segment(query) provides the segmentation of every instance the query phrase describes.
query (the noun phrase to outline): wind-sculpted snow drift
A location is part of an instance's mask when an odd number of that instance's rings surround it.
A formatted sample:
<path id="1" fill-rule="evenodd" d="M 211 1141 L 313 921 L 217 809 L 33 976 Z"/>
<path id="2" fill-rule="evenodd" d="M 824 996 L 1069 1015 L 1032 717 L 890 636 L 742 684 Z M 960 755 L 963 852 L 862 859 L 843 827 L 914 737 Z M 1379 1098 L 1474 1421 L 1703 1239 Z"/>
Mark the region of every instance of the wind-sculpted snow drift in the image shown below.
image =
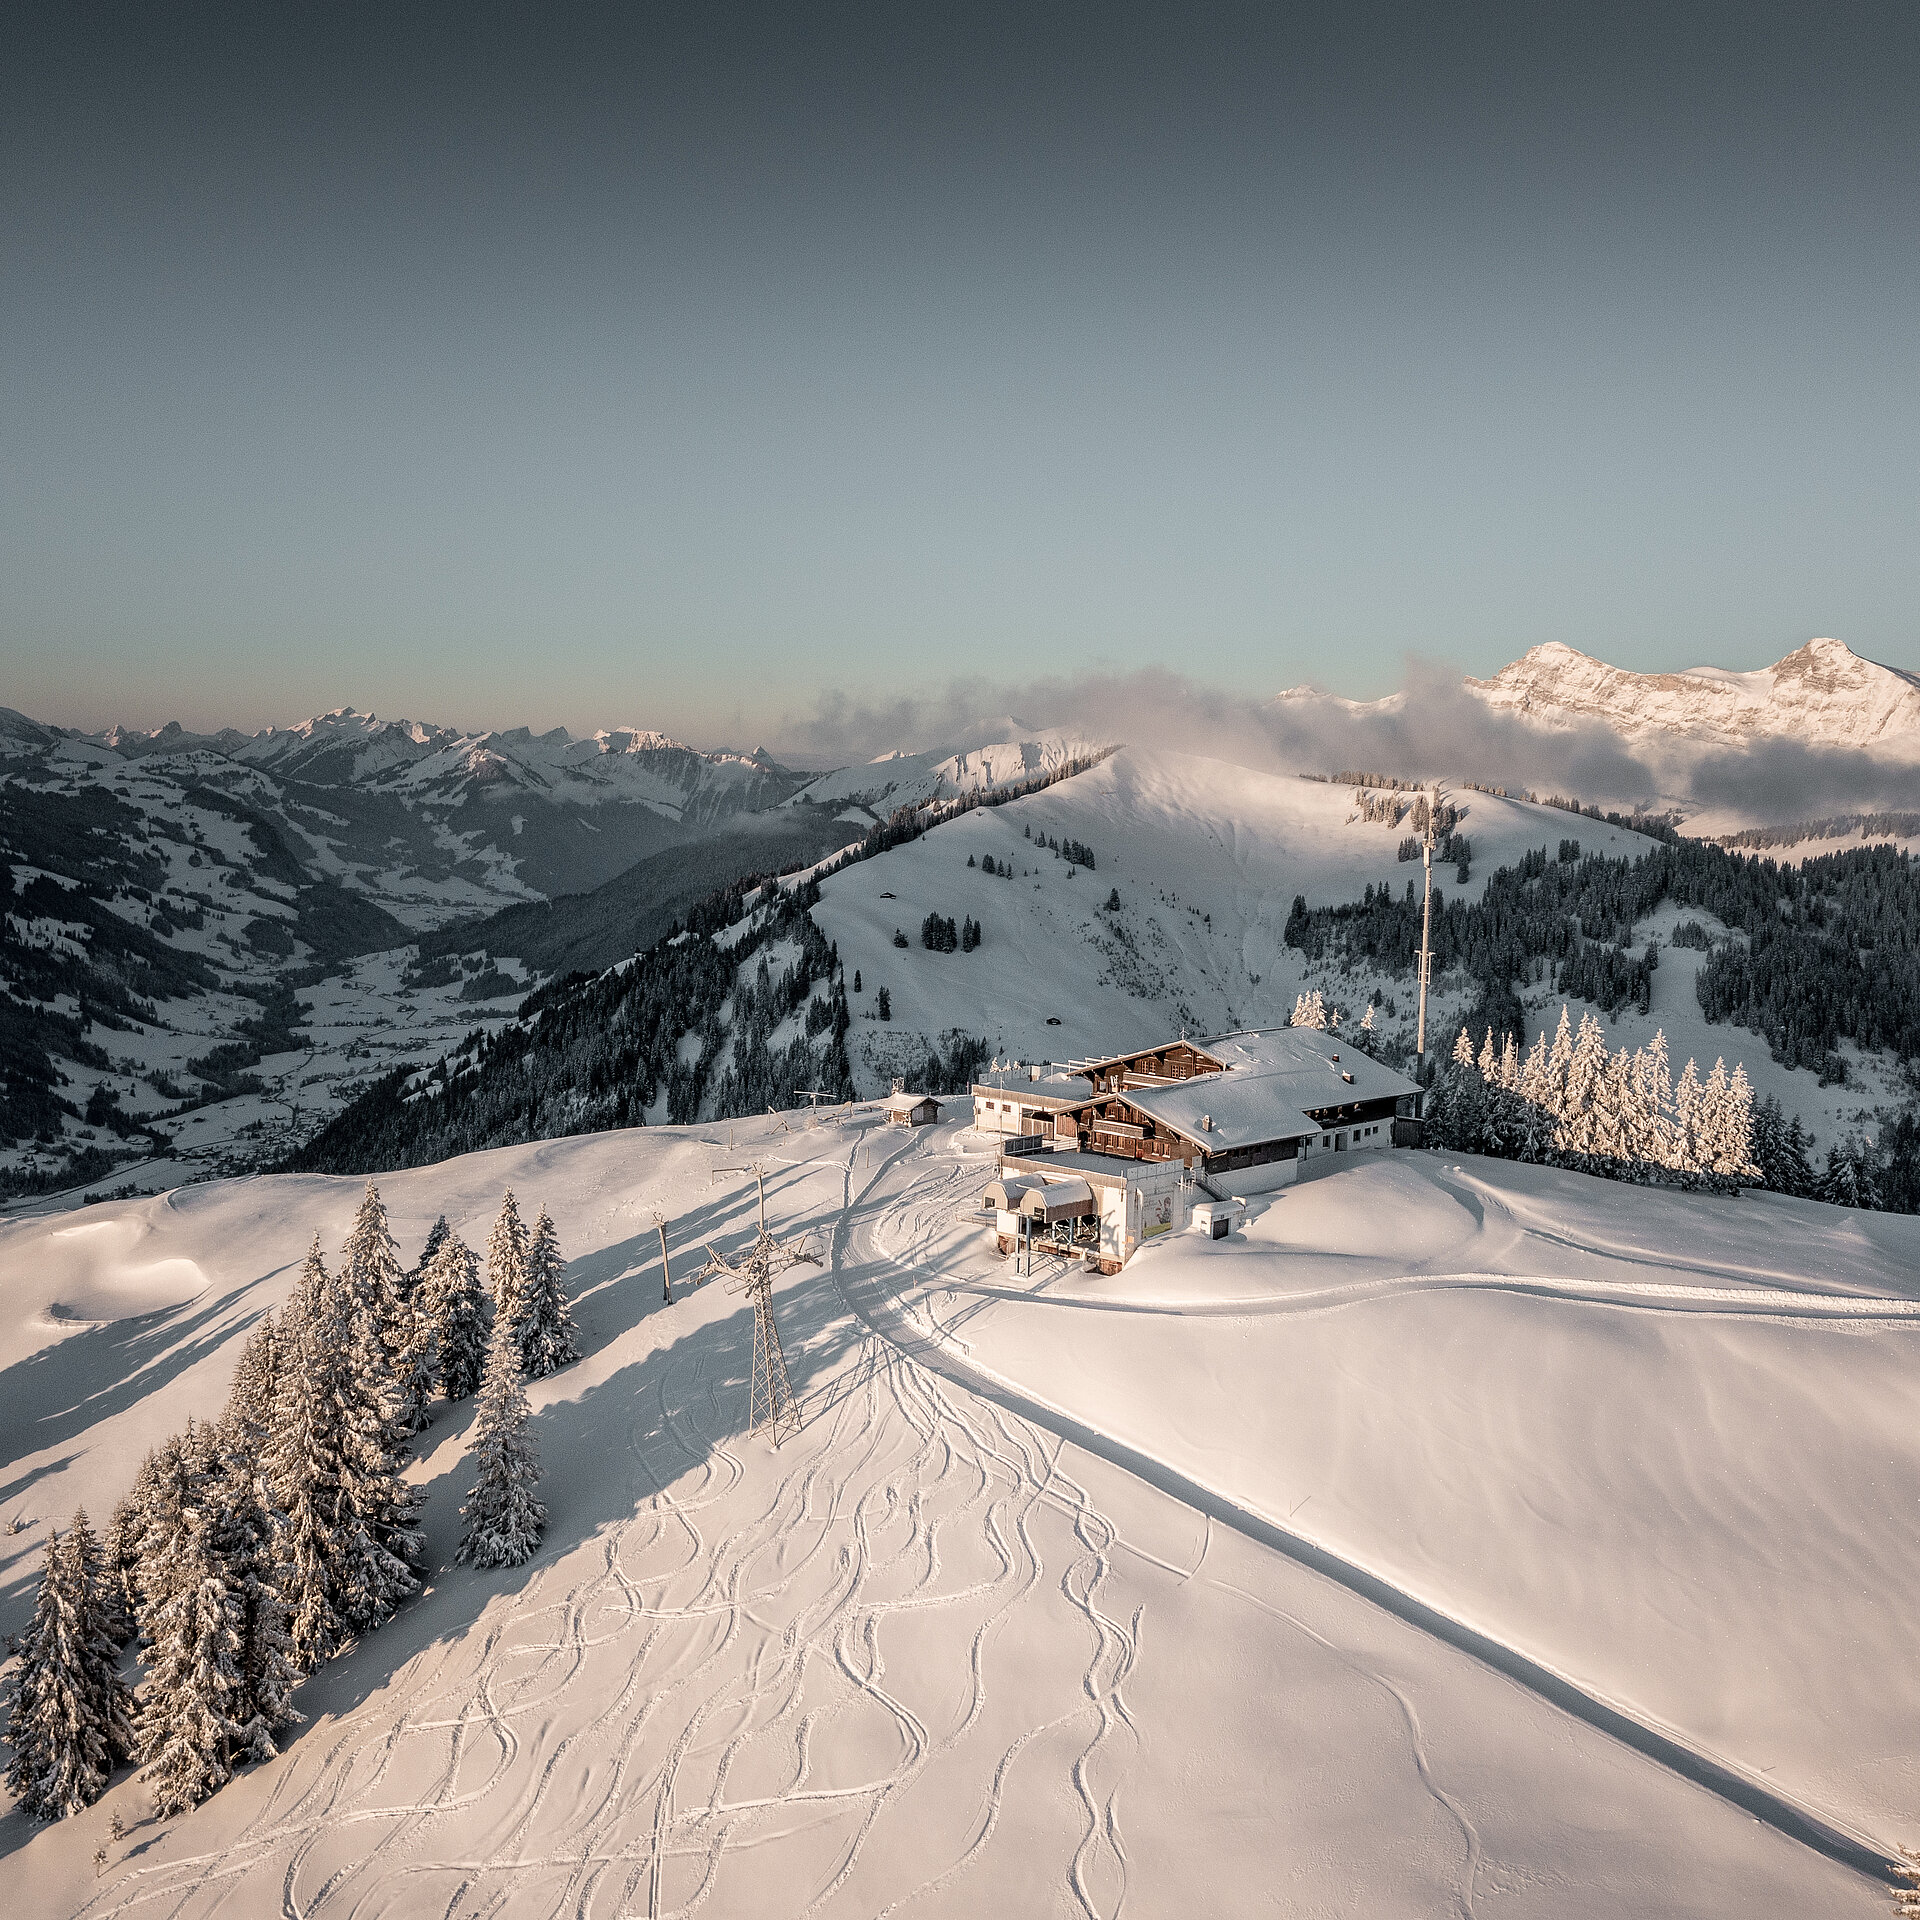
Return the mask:
<path id="1" fill-rule="evenodd" d="M 1886 1498 L 1920 1466 L 1907 1405 L 1917 1228 L 1800 1203 L 1646 1195 L 1539 1170 L 1407 1155 L 1290 1190 L 1229 1244 L 1158 1242 L 1114 1281 L 1053 1268 L 1014 1280 L 971 1219 L 989 1148 L 951 1125 L 905 1137 L 861 1108 L 818 1124 L 644 1129 L 480 1154 L 382 1180 L 397 1234 L 411 1249 L 437 1214 L 476 1241 L 507 1184 L 561 1222 L 585 1359 L 531 1389 L 550 1526 L 529 1566 L 481 1574 L 452 1566 L 467 1408 L 439 1406 L 415 1475 L 427 1489 L 429 1591 L 299 1691 L 309 1722 L 283 1754 L 162 1829 L 134 1780 L 46 1832 L 0 1824 L 14 1900 L 30 1913 L 1185 1913 L 1281 1907 L 1383 1914 L 1875 1914 L 1885 1889 L 1692 1780 L 1750 1778 L 1869 1857 L 1907 1836 L 1900 1596 L 1920 1577 L 1920 1554 Z M 103 1327 L 60 1326 L 42 1311 L 58 1220 L 1 1227 L 0 1439 L 28 1530 L 1 1538 L 3 1627 L 19 1626 L 45 1527 L 81 1502 L 103 1511 L 150 1440 L 218 1407 L 237 1341 L 286 1288 L 309 1236 L 337 1245 L 361 1196 L 353 1181 L 276 1176 L 98 1209 L 103 1271 L 132 1225 L 143 1261 L 193 1260 L 208 1284 L 191 1302 Z M 661 1303 L 652 1209 L 667 1213 L 676 1257 L 742 1243 L 756 1219 L 748 1158 L 767 1167 L 769 1215 L 829 1258 L 782 1281 L 777 1304 L 804 1425 L 777 1453 L 744 1432 L 751 1333 L 741 1301 L 711 1288 Z M 1685 1777 L 1416 1624 L 1425 1606 L 1652 1724 L 1700 1762 Z M 1263 1541 L 1267 1526 L 1311 1543 L 1410 1603 L 1398 1612 Z"/>

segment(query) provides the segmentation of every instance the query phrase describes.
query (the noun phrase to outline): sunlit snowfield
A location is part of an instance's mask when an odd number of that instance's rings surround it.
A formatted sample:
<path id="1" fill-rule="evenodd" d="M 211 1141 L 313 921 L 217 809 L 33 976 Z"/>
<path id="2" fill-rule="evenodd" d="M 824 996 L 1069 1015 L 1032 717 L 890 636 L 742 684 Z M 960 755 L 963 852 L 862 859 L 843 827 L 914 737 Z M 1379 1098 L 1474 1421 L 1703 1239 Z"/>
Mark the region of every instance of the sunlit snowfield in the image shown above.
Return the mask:
<path id="1" fill-rule="evenodd" d="M 135 1779 L 55 1829 L 0 1824 L 16 1910 L 36 1914 L 875 1914 L 879 1913 L 1866 1914 L 1886 1911 L 1886 1890 L 1828 1854 L 1918 1837 L 1911 1593 L 1920 1589 L 1920 1425 L 1914 1418 L 1920 1223 L 1762 1197 L 1690 1199 L 1480 1160 L 1382 1154 L 1274 1198 L 1231 1243 L 1158 1242 L 1115 1279 L 995 1259 L 969 1212 L 991 1165 L 989 1144 L 950 1126 L 906 1136 L 863 1109 L 807 1129 L 767 1122 L 598 1135 L 483 1154 L 380 1182 L 407 1253 L 440 1211 L 479 1244 L 505 1185 L 558 1219 L 588 1358 L 531 1390 L 553 1522 L 529 1566 L 485 1575 L 451 1568 L 470 1404 L 439 1410 L 415 1472 L 429 1487 L 431 1590 L 297 1696 L 309 1719 L 279 1759 L 162 1828 Z M 239 1334 L 286 1292 L 311 1232 L 339 1245 L 359 1183 L 275 1176 L 0 1228 L 5 1510 L 34 1524 L 1 1540 L 6 1630 L 23 1626 L 46 1530 L 82 1501 L 102 1517 L 154 1440 L 221 1403 Z M 712 1287 L 663 1305 L 652 1208 L 668 1213 L 678 1281 L 752 1231 L 751 1159 L 767 1166 L 771 1225 L 828 1256 L 782 1281 L 778 1308 L 805 1425 L 778 1451 L 744 1431 L 752 1330 L 741 1300 Z M 1767 1820 L 1540 1695 L 1537 1671 L 1766 1797 Z M 1517 1661 L 1517 1679 L 1422 1621 L 1448 1620 Z M 117 1812 L 130 1830 L 96 1881 L 91 1857 Z M 1779 1830 L 1799 1812 L 1828 1834 L 1826 1853 Z"/>

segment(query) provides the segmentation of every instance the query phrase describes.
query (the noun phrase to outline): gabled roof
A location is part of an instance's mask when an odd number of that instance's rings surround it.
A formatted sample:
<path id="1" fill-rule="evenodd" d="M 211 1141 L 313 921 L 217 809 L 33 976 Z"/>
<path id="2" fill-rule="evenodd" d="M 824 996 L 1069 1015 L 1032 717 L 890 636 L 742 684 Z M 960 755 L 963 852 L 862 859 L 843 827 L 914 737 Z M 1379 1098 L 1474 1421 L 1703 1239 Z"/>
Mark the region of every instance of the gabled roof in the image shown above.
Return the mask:
<path id="1" fill-rule="evenodd" d="M 1289 1088 L 1288 1097 L 1305 1112 L 1381 1098 L 1409 1096 L 1419 1092 L 1416 1082 L 1376 1061 L 1348 1041 L 1338 1030 L 1285 1027 L 1224 1035 L 1208 1042 L 1208 1051 L 1225 1062 L 1229 1070 L 1273 1077 Z"/>
<path id="2" fill-rule="evenodd" d="M 931 1095 L 902 1092 L 891 1094 L 884 1104 L 890 1113 L 909 1113 L 923 1105 L 930 1104 L 938 1110 L 940 1102 Z"/>
<path id="3" fill-rule="evenodd" d="M 1318 1124 L 1290 1105 L 1261 1076 L 1227 1072 L 1169 1086 L 1132 1090 L 1114 1096 L 1210 1154 L 1267 1142 L 1308 1137 L 1321 1131 Z"/>
<path id="4" fill-rule="evenodd" d="M 1216 1067 L 1224 1064 L 1210 1044 L 1184 1038 L 1131 1048 L 1124 1052 L 1079 1063 L 1083 1072 L 1091 1079 L 1113 1068 L 1127 1065 L 1147 1054 L 1162 1054 L 1183 1047 L 1204 1060 L 1211 1060 Z"/>
<path id="5" fill-rule="evenodd" d="M 1344 1043 L 1338 1033 L 1297 1027 L 1233 1034 L 1206 1042 L 1206 1053 L 1224 1062 L 1225 1070 L 1174 1085 L 1131 1089 L 1117 1097 L 1211 1154 L 1281 1140 L 1305 1138 L 1322 1130 L 1313 1113 L 1362 1101 L 1415 1094 L 1416 1084 Z"/>

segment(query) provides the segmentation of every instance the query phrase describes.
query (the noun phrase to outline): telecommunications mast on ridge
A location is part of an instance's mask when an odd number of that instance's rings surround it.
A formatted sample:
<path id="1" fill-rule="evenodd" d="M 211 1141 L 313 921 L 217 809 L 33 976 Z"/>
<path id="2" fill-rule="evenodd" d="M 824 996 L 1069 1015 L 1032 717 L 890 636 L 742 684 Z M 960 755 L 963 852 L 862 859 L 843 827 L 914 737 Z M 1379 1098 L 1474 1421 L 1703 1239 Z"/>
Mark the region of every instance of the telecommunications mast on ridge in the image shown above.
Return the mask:
<path id="1" fill-rule="evenodd" d="M 799 1419 L 774 1316 L 771 1285 L 776 1274 L 797 1263 L 822 1265 L 821 1257 L 800 1246 L 775 1240 L 766 1229 L 764 1169 L 757 1163 L 749 1166 L 713 1168 L 715 1174 L 752 1172 L 758 1181 L 759 1221 L 756 1239 L 743 1260 L 729 1263 L 707 1244 L 708 1263 L 697 1278 L 726 1277 L 729 1291 L 748 1295 L 754 1312 L 754 1351 L 749 1413 L 753 1431 L 769 1430 L 776 1448 L 785 1434 L 798 1431 Z"/>
<path id="2" fill-rule="evenodd" d="M 1436 781 L 1421 836 L 1424 882 L 1422 934 L 1419 958 L 1416 1052 L 1417 1056 L 1416 1078 L 1424 1090 L 1425 1080 L 1427 1004 L 1431 970 L 1432 867 L 1438 836 L 1441 811 L 1445 803 L 1445 790 Z"/>

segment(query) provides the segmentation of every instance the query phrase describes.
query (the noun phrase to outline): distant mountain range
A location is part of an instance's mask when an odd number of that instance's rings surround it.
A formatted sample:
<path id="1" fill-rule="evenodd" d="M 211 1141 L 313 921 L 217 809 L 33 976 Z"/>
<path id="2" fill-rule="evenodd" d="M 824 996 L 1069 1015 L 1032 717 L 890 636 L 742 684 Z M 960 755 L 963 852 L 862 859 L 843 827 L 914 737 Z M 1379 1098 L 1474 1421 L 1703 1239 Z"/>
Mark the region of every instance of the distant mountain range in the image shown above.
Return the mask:
<path id="1" fill-rule="evenodd" d="M 1646 742 L 1660 737 L 1737 748 L 1770 738 L 1789 738 L 1809 746 L 1861 750 L 1889 758 L 1920 761 L 1920 676 L 1863 659 L 1837 639 L 1816 638 L 1770 667 L 1749 673 L 1703 666 L 1670 673 L 1638 674 L 1609 665 L 1557 642 L 1536 646 L 1490 679 L 1465 682 L 1489 704 L 1553 727 L 1597 719 L 1631 742 Z"/>
<path id="2" fill-rule="evenodd" d="M 1543 729 L 1555 730 L 1599 722 L 1630 745 L 1674 749 L 1744 749 L 1765 740 L 1790 740 L 1811 748 L 1865 751 L 1890 762 L 1920 762 L 1920 676 L 1865 659 L 1834 638 L 1816 638 L 1766 669 L 1739 671 L 1707 666 L 1649 675 L 1618 668 L 1556 641 L 1538 645 L 1488 679 L 1465 679 L 1464 689 L 1494 710 L 1511 713 Z M 1359 719 L 1405 713 L 1410 695 L 1400 691 L 1374 702 L 1351 701 L 1302 685 L 1277 695 L 1274 706 L 1318 707 Z"/>
<path id="3" fill-rule="evenodd" d="M 379 1060 L 407 1057 L 433 1020 L 503 1021 L 530 981 L 605 968 L 658 940 L 704 896 L 747 877 L 821 861 L 900 810 L 1034 782 L 1121 743 L 1081 729 L 1039 727 L 1007 714 L 981 720 L 930 749 L 901 750 L 823 774 L 785 767 L 764 752 L 701 751 L 647 729 L 472 732 L 342 708 L 291 728 L 192 734 L 175 725 L 84 734 L 0 708 L 0 1182 L 50 1153 L 122 1150 L 127 1128 L 252 1085 L 263 1139 L 297 1134 Z M 1774 739 L 1865 754 L 1885 772 L 1863 783 L 1842 763 L 1840 784 L 1897 786 L 1920 759 L 1920 677 L 1861 659 L 1836 640 L 1820 639 L 1760 672 L 1628 673 L 1558 644 L 1541 645 L 1466 693 L 1551 744 L 1558 730 L 1608 728 L 1678 798 L 1690 832 L 1727 835 L 1800 817 L 1721 796 L 1717 813 L 1686 797 L 1690 765 Z M 1317 753 L 1406 753 L 1409 695 L 1365 706 L 1302 689 L 1280 697 L 1337 723 L 1309 729 Z M 1820 819 L 1750 845 L 1913 834 L 1912 817 L 1822 791 Z M 1399 765 L 1362 756 L 1290 768 L 1323 774 L 1341 766 L 1504 781 L 1504 767 Z M 1187 819 L 1175 866 L 1235 817 Z M 332 1040 L 313 1024 L 322 1001 L 335 1010 Z M 1785 806 L 1763 757 L 1753 778 Z M 1394 720 L 1368 740 L 1367 715 Z"/>

